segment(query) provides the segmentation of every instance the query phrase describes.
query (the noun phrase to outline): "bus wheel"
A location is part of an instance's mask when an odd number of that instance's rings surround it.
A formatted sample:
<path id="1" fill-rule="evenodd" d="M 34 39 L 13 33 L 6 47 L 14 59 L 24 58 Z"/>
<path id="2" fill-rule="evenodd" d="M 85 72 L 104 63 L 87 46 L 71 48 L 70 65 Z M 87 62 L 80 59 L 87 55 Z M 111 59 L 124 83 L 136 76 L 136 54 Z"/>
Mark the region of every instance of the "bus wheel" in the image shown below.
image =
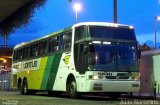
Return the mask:
<path id="1" fill-rule="evenodd" d="M 69 83 L 69 94 L 71 98 L 77 98 L 78 96 L 77 89 L 77 85 L 74 79 L 71 79 Z"/>
<path id="2" fill-rule="evenodd" d="M 18 90 L 21 92 L 19 93 L 23 95 L 24 94 L 22 88 L 22 82 L 20 80 L 18 83 Z"/>
<path id="3" fill-rule="evenodd" d="M 23 82 L 22 89 L 21 90 L 24 95 L 27 95 L 28 93 L 28 84 L 26 78 Z"/>
<path id="4" fill-rule="evenodd" d="M 109 94 L 108 92 L 108 96 L 112 99 L 118 99 L 121 95 L 121 93 L 114 92 L 110 92 Z"/>

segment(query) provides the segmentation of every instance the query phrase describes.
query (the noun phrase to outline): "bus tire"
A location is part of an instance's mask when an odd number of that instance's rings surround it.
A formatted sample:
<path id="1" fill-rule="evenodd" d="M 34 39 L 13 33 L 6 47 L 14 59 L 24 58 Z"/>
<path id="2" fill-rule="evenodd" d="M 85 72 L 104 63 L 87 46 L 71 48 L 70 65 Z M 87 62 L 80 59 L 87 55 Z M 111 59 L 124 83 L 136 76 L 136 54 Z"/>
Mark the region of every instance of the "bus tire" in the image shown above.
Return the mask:
<path id="1" fill-rule="evenodd" d="M 69 94 L 71 98 L 78 98 L 77 85 L 75 80 L 73 79 L 71 79 L 69 83 Z"/>
<path id="2" fill-rule="evenodd" d="M 28 93 L 28 84 L 26 79 L 23 81 L 22 88 L 21 90 L 23 95 L 27 95 Z"/>
<path id="3" fill-rule="evenodd" d="M 121 93 L 115 92 L 112 92 L 108 93 L 109 98 L 114 99 L 118 99 L 121 95 Z"/>
<path id="4" fill-rule="evenodd" d="M 20 78 L 18 81 L 18 90 L 21 92 L 19 93 L 23 95 L 22 87 L 22 83 Z"/>
<path id="5" fill-rule="evenodd" d="M 22 84 L 19 88 L 20 94 L 23 95 L 24 93 L 22 89 Z"/>

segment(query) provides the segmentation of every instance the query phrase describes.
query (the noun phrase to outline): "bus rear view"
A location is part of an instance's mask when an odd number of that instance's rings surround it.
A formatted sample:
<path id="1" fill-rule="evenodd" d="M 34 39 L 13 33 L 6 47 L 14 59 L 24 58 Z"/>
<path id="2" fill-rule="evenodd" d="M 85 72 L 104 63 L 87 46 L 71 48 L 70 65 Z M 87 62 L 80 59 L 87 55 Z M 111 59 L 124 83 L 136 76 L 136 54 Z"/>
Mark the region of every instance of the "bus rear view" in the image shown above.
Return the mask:
<path id="1" fill-rule="evenodd" d="M 79 71 L 80 75 L 85 75 L 86 79 L 85 83 L 83 78 L 79 78 L 79 82 L 84 85 L 79 85 L 79 91 L 81 92 L 104 93 L 104 92 L 108 93 L 109 97 L 113 98 L 117 98 L 121 95 L 120 94 L 125 92 L 126 93 L 139 92 L 140 86 L 140 81 L 139 79 L 140 75 L 138 58 L 139 60 L 139 53 L 137 45 L 137 41 L 135 35 L 134 30 L 132 26 L 129 26 L 111 23 L 85 23 L 87 24 L 83 24 L 75 26 L 74 55 L 74 60 L 77 71 Z M 82 83 L 80 81 L 84 81 Z"/>

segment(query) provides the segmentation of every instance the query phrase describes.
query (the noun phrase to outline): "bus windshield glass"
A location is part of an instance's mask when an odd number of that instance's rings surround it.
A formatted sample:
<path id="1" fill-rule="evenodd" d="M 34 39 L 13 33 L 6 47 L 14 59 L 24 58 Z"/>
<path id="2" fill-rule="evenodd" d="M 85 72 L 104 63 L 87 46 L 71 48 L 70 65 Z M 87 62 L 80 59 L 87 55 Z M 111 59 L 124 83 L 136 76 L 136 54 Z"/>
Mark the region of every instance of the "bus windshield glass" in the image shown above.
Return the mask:
<path id="1" fill-rule="evenodd" d="M 124 27 L 115 27 L 99 26 L 89 26 L 89 33 L 92 38 L 104 38 L 113 39 L 117 39 L 122 40 L 120 39 L 127 40 L 131 40 L 136 41 L 135 32 L 134 34 L 134 29 L 132 29 L 126 26 Z"/>
<path id="2" fill-rule="evenodd" d="M 136 64 L 137 55 L 136 52 L 136 47 L 133 45 L 119 45 L 121 44 L 113 45 L 95 44 L 91 44 L 89 45 L 88 60 L 88 69 L 91 70 L 114 71 L 134 71 L 139 70 L 134 67 L 138 66 L 134 64 Z"/>

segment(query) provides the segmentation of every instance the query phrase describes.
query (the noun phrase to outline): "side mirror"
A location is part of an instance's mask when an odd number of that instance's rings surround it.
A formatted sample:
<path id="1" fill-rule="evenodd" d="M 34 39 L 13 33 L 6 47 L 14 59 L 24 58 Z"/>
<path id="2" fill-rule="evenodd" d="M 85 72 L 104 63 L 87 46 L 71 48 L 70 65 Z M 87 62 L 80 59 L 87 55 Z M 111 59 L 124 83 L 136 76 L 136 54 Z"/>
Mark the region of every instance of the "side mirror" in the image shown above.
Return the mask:
<path id="1" fill-rule="evenodd" d="M 88 46 L 84 46 L 83 51 L 84 54 L 87 54 L 89 50 L 89 47 Z"/>
<path id="2" fill-rule="evenodd" d="M 138 50 L 138 59 L 142 58 L 141 57 L 141 52 L 142 51 Z"/>

